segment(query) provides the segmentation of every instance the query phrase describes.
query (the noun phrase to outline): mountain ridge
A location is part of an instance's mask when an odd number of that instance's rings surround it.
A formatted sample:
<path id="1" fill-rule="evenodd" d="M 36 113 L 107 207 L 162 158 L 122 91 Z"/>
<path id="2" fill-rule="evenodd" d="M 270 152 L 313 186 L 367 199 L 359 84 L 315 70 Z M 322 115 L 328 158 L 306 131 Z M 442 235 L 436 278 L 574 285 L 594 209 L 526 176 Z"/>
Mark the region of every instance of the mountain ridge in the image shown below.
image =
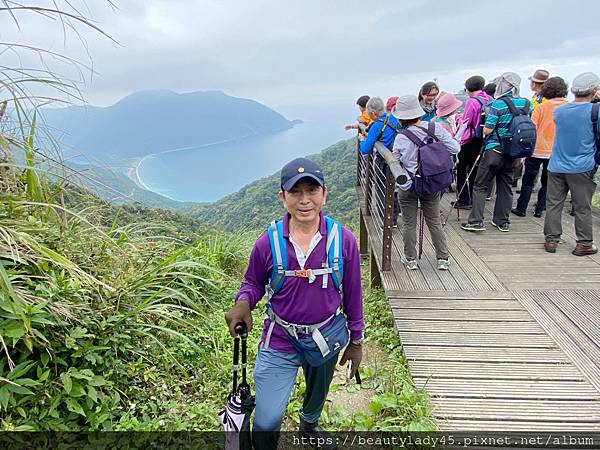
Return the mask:
<path id="1" fill-rule="evenodd" d="M 150 90 L 132 93 L 110 106 L 100 107 L 87 105 L 62 108 L 44 109 L 42 113 L 47 127 L 60 135 L 58 139 L 64 146 L 66 154 L 80 152 L 89 157 L 96 158 L 108 163 L 129 158 L 138 158 L 172 148 L 197 146 L 216 141 L 285 130 L 294 127 L 292 121 L 265 105 L 253 100 L 230 96 L 220 91 L 199 91 L 179 93 L 168 90 Z"/>

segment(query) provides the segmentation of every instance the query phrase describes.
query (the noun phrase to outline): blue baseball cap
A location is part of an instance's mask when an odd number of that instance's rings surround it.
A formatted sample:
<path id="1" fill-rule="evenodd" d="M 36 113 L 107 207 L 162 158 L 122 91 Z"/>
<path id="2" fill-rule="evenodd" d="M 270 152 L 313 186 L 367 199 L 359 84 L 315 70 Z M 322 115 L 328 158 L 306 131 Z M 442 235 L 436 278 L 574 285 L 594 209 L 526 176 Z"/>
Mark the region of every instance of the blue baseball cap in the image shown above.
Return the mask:
<path id="1" fill-rule="evenodd" d="M 321 167 L 316 163 L 306 158 L 297 158 L 285 165 L 281 171 L 281 189 L 285 191 L 290 191 L 298 181 L 304 178 L 309 178 L 315 180 L 320 186 L 324 187 L 325 183 L 324 176 Z"/>

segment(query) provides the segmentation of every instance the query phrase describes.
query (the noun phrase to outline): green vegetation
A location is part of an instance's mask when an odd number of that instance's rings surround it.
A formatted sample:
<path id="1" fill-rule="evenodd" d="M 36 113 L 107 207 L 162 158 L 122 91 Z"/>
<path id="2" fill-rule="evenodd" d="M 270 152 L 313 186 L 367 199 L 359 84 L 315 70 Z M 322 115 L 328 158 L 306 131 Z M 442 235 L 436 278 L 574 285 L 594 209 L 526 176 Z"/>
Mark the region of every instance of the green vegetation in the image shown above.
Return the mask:
<path id="1" fill-rule="evenodd" d="M 113 206 L 88 193 L 85 189 L 49 181 L 34 157 L 25 157 L 26 168 L 12 168 L 5 176 L 0 205 L 0 346 L 3 356 L 0 362 L 0 430 L 197 430 L 220 429 L 216 417 L 228 391 L 230 379 L 231 339 L 222 319 L 239 284 L 255 234 L 227 234 L 172 211 L 154 210 L 138 206 Z M 366 312 L 370 345 L 386 357 L 364 366 L 364 389 L 337 383 L 332 390 L 333 403 L 326 408 L 323 419 L 331 429 L 431 429 L 424 393 L 411 386 L 385 298 L 379 292 L 366 295 Z M 341 391 L 367 399 L 369 411 L 348 412 L 334 400 Z M 11 139 L 26 156 L 35 145 L 35 123 L 31 123 L 19 139 Z M 302 387 L 300 383 L 289 406 L 289 420 L 294 420 Z M 250 346 L 252 362 L 260 332 L 253 330 Z M 256 323 L 260 323 L 261 310 L 255 310 Z"/>
<path id="2" fill-rule="evenodd" d="M 270 176 L 251 183 L 240 190 L 216 202 L 209 204 L 194 205 L 181 210 L 206 223 L 214 225 L 230 231 L 237 230 L 260 230 L 266 227 L 270 221 L 281 216 L 283 211 L 278 195 L 280 188 L 279 172 Z M 356 172 L 356 139 L 350 139 L 345 141 L 341 141 L 317 154 L 308 157 L 322 165 L 329 191 L 325 212 L 339 220 L 346 226 L 351 226 L 358 222 L 358 205 L 355 192 Z"/>

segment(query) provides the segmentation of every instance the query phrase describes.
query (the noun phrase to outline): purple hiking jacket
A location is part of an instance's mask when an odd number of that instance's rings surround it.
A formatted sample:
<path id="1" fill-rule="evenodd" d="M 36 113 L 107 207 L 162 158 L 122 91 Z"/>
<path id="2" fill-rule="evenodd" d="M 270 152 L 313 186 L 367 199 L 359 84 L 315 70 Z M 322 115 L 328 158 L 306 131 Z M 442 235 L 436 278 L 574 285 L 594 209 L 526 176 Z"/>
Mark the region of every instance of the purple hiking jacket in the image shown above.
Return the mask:
<path id="1" fill-rule="evenodd" d="M 340 296 L 329 274 L 328 288 L 322 289 L 322 275 L 318 275 L 315 282 L 309 284 L 308 279 L 296 277 L 286 277 L 280 292 L 271 298 L 271 304 L 274 312 L 287 322 L 306 325 L 318 323 L 335 313 L 340 303 Z M 342 226 L 342 251 L 344 268 L 343 287 L 343 297 L 344 310 L 348 319 L 351 340 L 361 339 L 364 328 L 364 323 L 360 266 L 360 256 L 354 235 L 346 228 Z M 273 265 L 268 233 L 264 232 L 257 240 L 252 250 L 245 275 L 235 299 L 247 299 L 252 311 L 265 293 L 265 288 L 269 282 Z M 323 237 L 308 257 L 304 268 L 320 269 L 327 258 L 326 247 L 326 224 L 321 211 L 319 231 Z M 286 331 L 281 326 L 275 325 L 268 348 L 289 353 L 295 353 L 295 349 L 289 341 Z M 299 270 L 300 266 L 297 260 L 293 245 L 289 240 L 289 214 L 286 213 L 283 219 L 283 234 L 286 244 L 288 270 Z M 261 346 L 265 338 L 270 322 L 265 316 L 261 341 Z"/>

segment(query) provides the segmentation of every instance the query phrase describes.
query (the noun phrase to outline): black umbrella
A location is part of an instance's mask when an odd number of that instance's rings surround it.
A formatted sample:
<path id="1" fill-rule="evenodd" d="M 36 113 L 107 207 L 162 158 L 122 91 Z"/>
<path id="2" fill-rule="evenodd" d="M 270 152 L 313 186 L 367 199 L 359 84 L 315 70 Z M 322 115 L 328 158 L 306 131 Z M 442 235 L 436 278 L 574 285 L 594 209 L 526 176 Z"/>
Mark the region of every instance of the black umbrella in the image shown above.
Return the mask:
<path id="1" fill-rule="evenodd" d="M 225 434 L 225 450 L 251 450 L 252 448 L 250 429 L 250 418 L 255 406 L 255 397 L 251 394 L 251 390 L 246 377 L 247 372 L 246 368 L 247 360 L 247 338 L 248 334 L 245 322 L 241 322 L 235 326 L 236 335 L 234 342 L 233 369 L 233 383 L 231 392 L 228 394 L 225 408 L 219 415 L 219 419 L 224 428 Z M 241 337 L 242 382 L 237 385 L 240 343 Z"/>

